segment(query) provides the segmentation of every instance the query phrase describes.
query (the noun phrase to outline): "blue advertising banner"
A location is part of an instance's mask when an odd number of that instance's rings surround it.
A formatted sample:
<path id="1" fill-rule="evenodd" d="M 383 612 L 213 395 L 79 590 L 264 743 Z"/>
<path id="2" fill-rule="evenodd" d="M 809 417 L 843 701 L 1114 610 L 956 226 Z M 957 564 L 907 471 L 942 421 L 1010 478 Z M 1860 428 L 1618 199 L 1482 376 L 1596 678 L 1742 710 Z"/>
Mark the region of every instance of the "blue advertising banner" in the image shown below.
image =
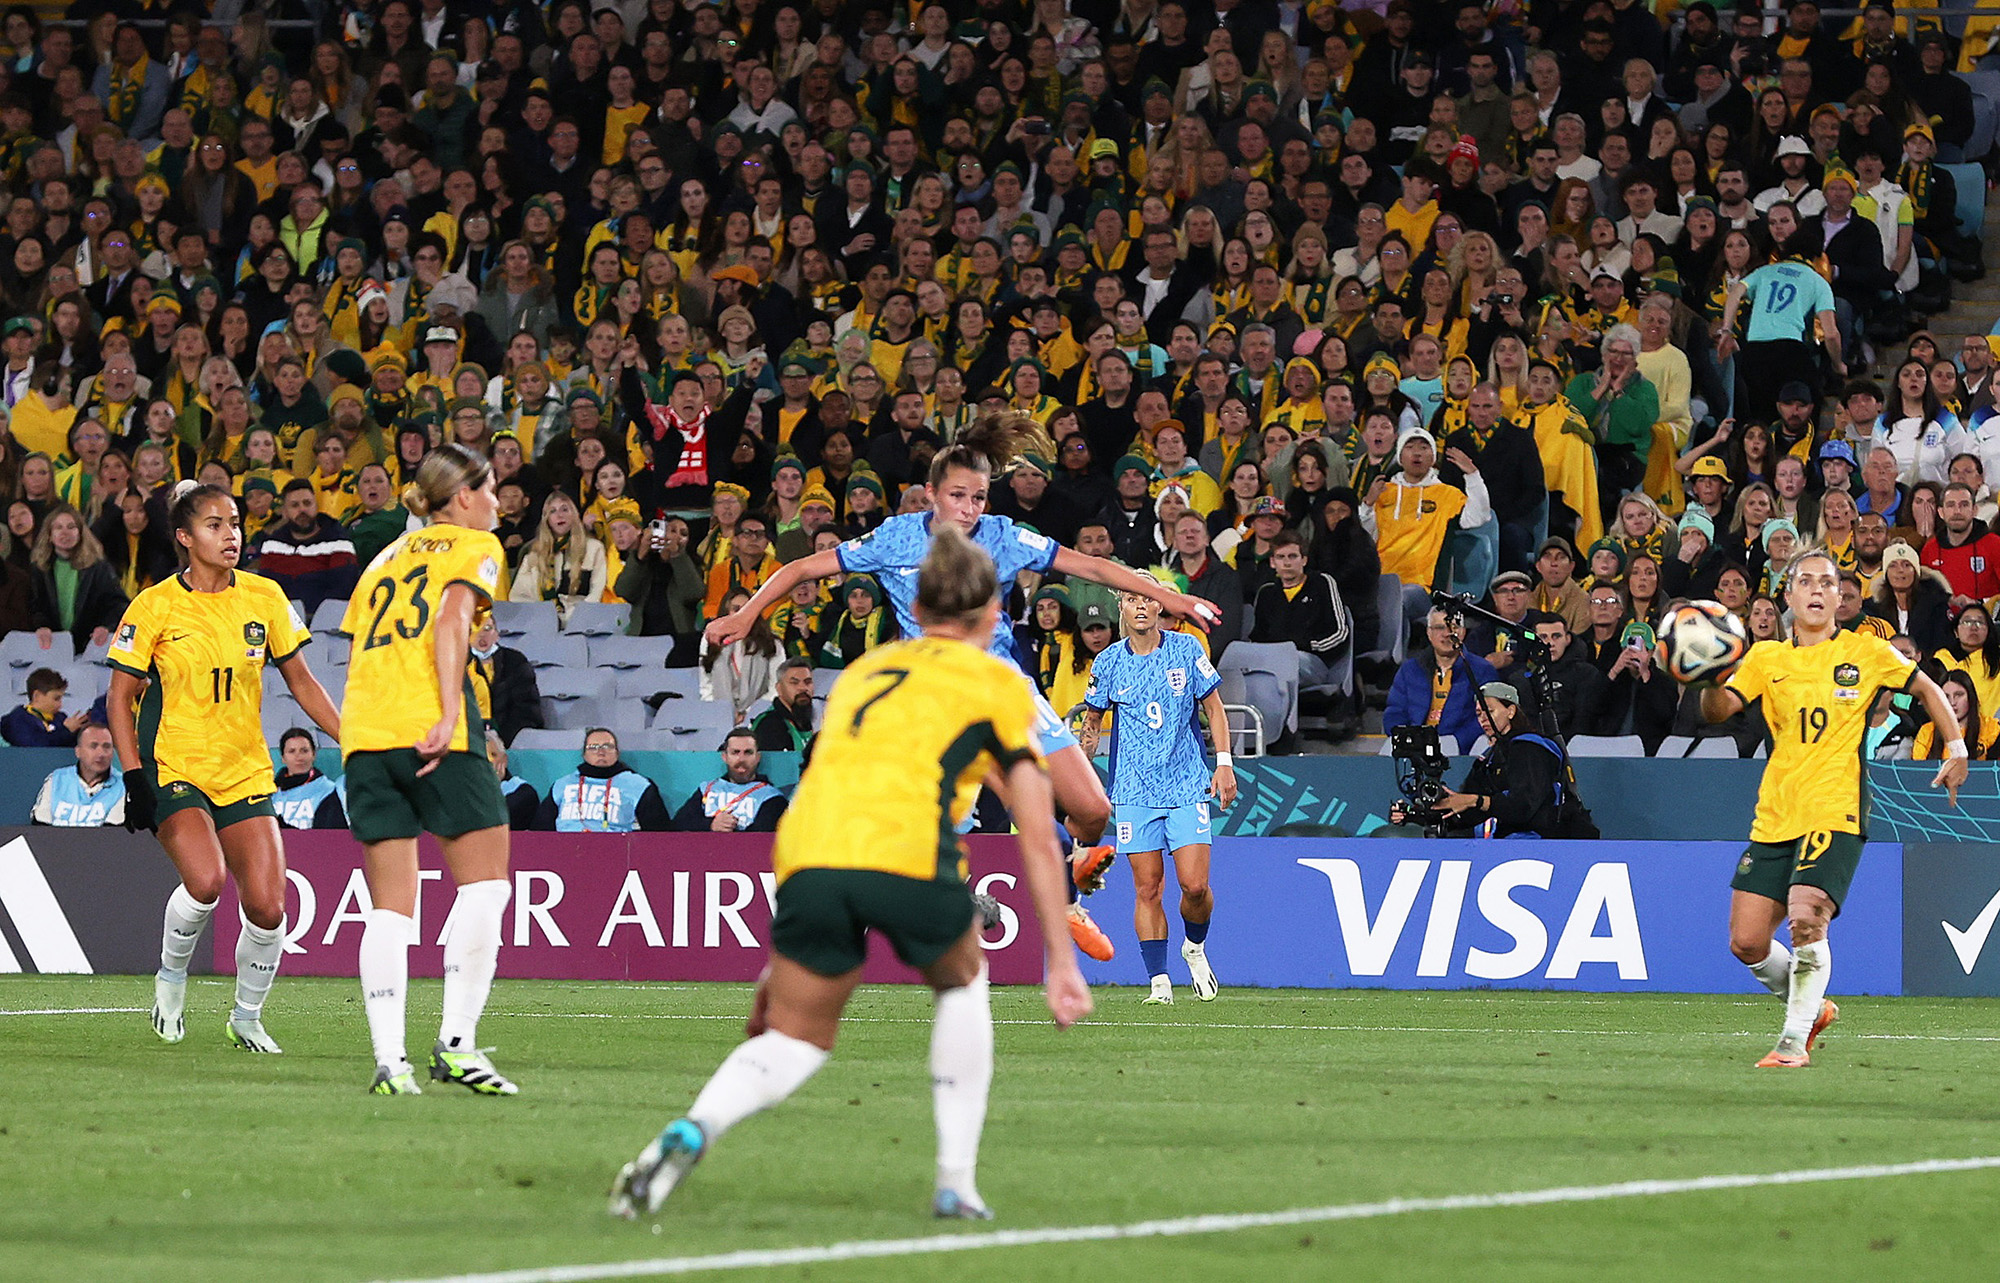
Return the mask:
<path id="1" fill-rule="evenodd" d="M 2000 851 L 1985 843 L 1941 845 L 1914 842 L 1905 849 L 1904 985 L 1907 993 L 1931 996 L 2000 996 L 2000 943 L 1991 941 L 1996 925 L 2000 925 Z"/>
<path id="2" fill-rule="evenodd" d="M 1223 986 L 1411 989 L 1512 988 L 1626 992 L 1754 993 L 1759 987 L 1726 947 L 1729 886 L 1743 843 L 1224 838 L 1214 846 L 1211 877 L 1218 908 L 1206 950 Z M 1902 857 L 1895 844 L 1869 844 L 1837 927 L 1840 963 L 1834 974 L 1835 993 L 1897 994 L 1902 991 Z M 1132 925 L 1132 885 L 1129 871 L 1117 866 L 1088 908 L 1120 950 L 1112 963 L 1085 962 L 1085 977 L 1095 984 L 1145 984 Z M 1174 875 L 1168 870 L 1165 902 L 1175 949 L 1169 972 L 1184 986 Z"/>

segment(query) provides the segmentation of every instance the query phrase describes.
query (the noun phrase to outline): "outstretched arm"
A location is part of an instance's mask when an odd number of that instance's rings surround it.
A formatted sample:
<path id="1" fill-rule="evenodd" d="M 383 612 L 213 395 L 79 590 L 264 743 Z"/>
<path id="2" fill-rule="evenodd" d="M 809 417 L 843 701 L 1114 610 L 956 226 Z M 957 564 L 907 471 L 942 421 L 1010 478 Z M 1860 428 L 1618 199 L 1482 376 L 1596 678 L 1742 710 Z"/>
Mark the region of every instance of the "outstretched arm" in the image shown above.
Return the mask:
<path id="1" fill-rule="evenodd" d="M 1203 599 L 1181 593 L 1151 577 L 1104 558 L 1086 555 L 1066 547 L 1058 547 L 1052 568 L 1067 576 L 1074 576 L 1118 590 L 1143 596 L 1155 601 L 1174 616 L 1193 620 L 1206 629 L 1220 622 L 1220 613 L 1213 604 Z"/>
<path id="2" fill-rule="evenodd" d="M 783 565 L 761 584 L 748 603 L 735 612 L 712 621 L 705 630 L 710 646 L 719 647 L 741 639 L 747 634 L 753 620 L 785 598 L 793 587 L 803 580 L 825 578 L 839 573 L 841 568 L 837 550 L 829 549 Z"/>

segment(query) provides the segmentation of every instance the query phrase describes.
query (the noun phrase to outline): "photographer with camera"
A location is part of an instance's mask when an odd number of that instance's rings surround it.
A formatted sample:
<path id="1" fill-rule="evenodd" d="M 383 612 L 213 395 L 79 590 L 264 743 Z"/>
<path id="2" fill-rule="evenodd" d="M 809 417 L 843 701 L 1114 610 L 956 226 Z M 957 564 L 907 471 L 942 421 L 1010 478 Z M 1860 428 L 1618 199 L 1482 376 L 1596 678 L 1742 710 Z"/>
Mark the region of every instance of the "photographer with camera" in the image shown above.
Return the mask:
<path id="1" fill-rule="evenodd" d="M 687 522 L 676 515 L 653 519 L 641 536 L 632 555 L 623 564 L 613 589 L 618 598 L 632 604 L 632 633 L 643 636 L 674 636 L 676 644 L 668 666 L 692 667 L 697 657 L 705 588 L 704 577 L 688 553 L 689 529 Z"/>
<path id="2" fill-rule="evenodd" d="M 1484 659 L 1464 651 L 1466 626 L 1461 616 L 1433 607 L 1425 617 L 1429 650 L 1405 660 L 1394 677 L 1383 717 L 1384 734 L 1403 726 L 1433 726 L 1440 735 L 1453 735 L 1462 749 L 1470 746 L 1481 732 L 1476 710 L 1479 701 L 1477 692 L 1481 685 L 1497 680 L 1495 671 Z"/>
<path id="3" fill-rule="evenodd" d="M 1402 801 L 1392 804 L 1388 820 L 1397 827 L 1423 823 L 1436 835 L 1466 834 L 1492 821 L 1492 837 L 1523 835 L 1547 838 L 1581 836 L 1565 813 L 1576 808 L 1567 783 L 1566 756 L 1559 743 L 1535 731 L 1520 709 L 1521 697 L 1515 685 L 1491 680 L 1480 687 L 1477 715 L 1479 726 L 1492 743 L 1471 765 L 1459 790 L 1443 792 L 1428 813 Z"/>

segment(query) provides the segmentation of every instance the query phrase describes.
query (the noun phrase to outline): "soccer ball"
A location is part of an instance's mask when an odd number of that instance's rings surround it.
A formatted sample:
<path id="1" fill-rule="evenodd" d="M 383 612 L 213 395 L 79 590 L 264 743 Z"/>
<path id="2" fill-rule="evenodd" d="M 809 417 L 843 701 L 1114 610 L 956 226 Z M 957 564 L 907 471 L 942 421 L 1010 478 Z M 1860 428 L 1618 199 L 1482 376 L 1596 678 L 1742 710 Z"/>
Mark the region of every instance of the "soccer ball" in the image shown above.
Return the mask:
<path id="1" fill-rule="evenodd" d="M 1703 684 L 1719 680 L 1741 660 L 1751 644 L 1743 624 L 1735 614 L 1713 600 L 1687 602 L 1668 611 L 1658 631 L 1657 652 L 1659 661 L 1675 680 L 1685 685 Z"/>

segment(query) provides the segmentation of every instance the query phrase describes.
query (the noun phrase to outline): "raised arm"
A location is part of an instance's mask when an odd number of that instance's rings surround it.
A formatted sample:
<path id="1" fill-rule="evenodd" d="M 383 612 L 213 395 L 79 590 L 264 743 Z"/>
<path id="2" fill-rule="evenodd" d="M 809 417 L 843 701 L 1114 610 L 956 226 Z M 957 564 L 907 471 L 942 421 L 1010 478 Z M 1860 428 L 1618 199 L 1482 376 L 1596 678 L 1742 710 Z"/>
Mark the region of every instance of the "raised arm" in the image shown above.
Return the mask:
<path id="1" fill-rule="evenodd" d="M 1144 575 L 1108 559 L 1086 555 L 1066 547 L 1058 546 L 1052 568 L 1067 576 L 1074 576 L 1121 591 L 1144 596 L 1157 602 L 1172 615 L 1195 621 L 1206 629 L 1220 622 L 1220 613 L 1213 604 L 1203 599 L 1179 592 L 1148 575 Z"/>
<path id="2" fill-rule="evenodd" d="M 785 598 L 793 587 L 803 580 L 825 578 L 841 572 L 837 549 L 829 549 L 783 565 L 760 585 L 749 602 L 737 611 L 713 620 L 704 631 L 711 646 L 719 647 L 741 639 L 748 633 L 752 621 Z"/>

